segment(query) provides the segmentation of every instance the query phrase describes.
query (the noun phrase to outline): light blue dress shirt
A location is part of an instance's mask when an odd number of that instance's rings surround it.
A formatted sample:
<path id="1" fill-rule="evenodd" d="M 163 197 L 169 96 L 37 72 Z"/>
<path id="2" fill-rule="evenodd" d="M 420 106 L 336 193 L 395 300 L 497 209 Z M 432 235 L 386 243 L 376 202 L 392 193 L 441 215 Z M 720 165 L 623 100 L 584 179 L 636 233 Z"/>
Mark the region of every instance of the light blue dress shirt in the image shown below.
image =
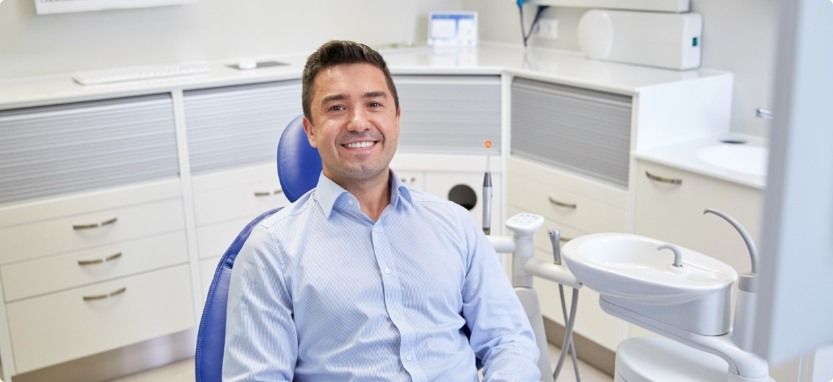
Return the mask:
<path id="1" fill-rule="evenodd" d="M 538 352 L 528 320 L 491 246 L 466 210 L 450 202 L 406 187 L 391 172 L 391 201 L 375 223 L 361 211 L 356 198 L 322 174 L 316 188 L 256 226 L 237 257 L 230 284 L 223 375 L 225 381 L 477 381 L 475 357 L 482 361 L 485 381 L 539 381 Z"/>

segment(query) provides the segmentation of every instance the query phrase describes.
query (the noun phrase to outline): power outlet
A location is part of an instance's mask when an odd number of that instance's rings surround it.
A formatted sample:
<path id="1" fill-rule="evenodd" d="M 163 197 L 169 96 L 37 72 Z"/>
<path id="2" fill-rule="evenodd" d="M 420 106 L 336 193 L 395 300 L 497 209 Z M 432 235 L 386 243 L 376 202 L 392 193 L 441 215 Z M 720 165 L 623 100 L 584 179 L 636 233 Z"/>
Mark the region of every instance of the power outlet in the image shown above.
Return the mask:
<path id="1" fill-rule="evenodd" d="M 558 37 L 558 19 L 539 19 L 539 20 L 536 26 L 535 37 L 542 39 L 556 40 Z"/>

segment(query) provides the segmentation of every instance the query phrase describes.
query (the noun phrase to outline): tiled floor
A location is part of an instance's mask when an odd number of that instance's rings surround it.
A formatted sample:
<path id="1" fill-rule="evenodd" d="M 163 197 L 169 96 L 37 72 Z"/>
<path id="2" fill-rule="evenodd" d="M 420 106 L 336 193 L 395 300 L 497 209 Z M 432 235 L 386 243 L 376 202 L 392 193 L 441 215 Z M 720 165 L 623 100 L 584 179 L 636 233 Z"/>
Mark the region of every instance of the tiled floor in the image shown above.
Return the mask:
<path id="1" fill-rule="evenodd" d="M 155 382 L 159 381 L 176 382 L 191 382 L 195 380 L 194 371 L 194 363 L 193 359 L 187 359 L 164 367 L 129 376 L 112 381 L 113 382 Z M 612 378 L 600 371 L 580 361 L 579 362 L 579 372 L 582 381 L 589 382 L 611 382 Z M 557 382 L 570 382 L 575 381 L 575 377 L 571 361 L 567 360 L 559 377 Z M 554 365 L 559 353 L 559 349 L 550 345 L 550 357 Z"/>

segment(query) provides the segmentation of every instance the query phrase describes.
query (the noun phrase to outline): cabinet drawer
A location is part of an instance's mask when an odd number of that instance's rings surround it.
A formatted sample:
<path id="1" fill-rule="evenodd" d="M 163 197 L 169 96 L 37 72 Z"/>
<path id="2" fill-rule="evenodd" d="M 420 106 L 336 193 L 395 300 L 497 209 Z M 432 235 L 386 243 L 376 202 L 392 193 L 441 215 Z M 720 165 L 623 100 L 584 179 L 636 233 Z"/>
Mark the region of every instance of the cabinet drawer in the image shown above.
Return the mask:
<path id="1" fill-rule="evenodd" d="M 0 263 L 5 263 L 36 258 L 43 256 L 105 245 L 142 237 L 184 229 L 183 202 L 177 198 L 142 204 L 102 210 L 70 216 L 64 216 L 48 220 L 10 227 L 0 230 L 0 240 L 3 250 L 0 254 Z"/>
<path id="2" fill-rule="evenodd" d="M 187 329 L 193 327 L 194 321 L 190 275 L 188 264 L 161 270 L 8 304 L 6 308 L 17 370 L 21 373 Z M 84 297 L 113 294 L 107 298 L 85 301 Z"/>
<path id="3" fill-rule="evenodd" d="M 5 297 L 6 302 L 116 278 L 173 265 L 187 261 L 186 239 L 184 231 L 180 231 L 78 251 L 64 254 L 0 266 Z"/>
<path id="4" fill-rule="evenodd" d="M 507 198 L 508 203 L 527 211 L 539 214 L 552 221 L 565 224 L 584 232 L 621 232 L 624 228 L 624 208 L 610 205 L 570 191 L 515 174 L 510 174 Z"/>
<path id="5" fill-rule="evenodd" d="M 274 162 L 262 165 L 252 166 L 226 171 L 222 171 L 194 177 L 194 204 L 196 224 L 200 227 L 233 219 L 251 219 L 268 210 L 290 204 L 283 194 L 276 175 Z"/>
<path id="6" fill-rule="evenodd" d="M 705 208 L 715 208 L 727 213 L 743 224 L 756 242 L 760 243 L 760 233 L 762 198 L 760 190 L 645 161 L 637 161 L 635 221 L 635 229 L 636 233 L 681 245 L 714 257 L 734 267 L 740 273 L 747 272 L 750 268 L 750 259 L 745 245 L 739 234 L 727 223 L 713 215 L 703 215 Z M 681 184 L 677 185 L 649 179 L 646 172 L 656 176 L 681 180 Z"/>

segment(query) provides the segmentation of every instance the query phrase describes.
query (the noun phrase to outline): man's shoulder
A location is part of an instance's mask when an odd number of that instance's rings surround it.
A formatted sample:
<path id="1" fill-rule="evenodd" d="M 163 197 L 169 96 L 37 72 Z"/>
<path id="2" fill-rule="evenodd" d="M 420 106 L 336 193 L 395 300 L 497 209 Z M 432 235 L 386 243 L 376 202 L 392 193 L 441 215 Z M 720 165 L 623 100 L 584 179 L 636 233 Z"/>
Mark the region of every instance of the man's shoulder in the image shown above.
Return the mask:
<path id="1" fill-rule="evenodd" d="M 295 201 L 281 208 L 273 214 L 266 217 L 257 224 L 260 228 L 270 231 L 287 229 L 293 226 L 299 217 L 309 214 L 315 206 L 314 189 L 300 197 Z"/>

